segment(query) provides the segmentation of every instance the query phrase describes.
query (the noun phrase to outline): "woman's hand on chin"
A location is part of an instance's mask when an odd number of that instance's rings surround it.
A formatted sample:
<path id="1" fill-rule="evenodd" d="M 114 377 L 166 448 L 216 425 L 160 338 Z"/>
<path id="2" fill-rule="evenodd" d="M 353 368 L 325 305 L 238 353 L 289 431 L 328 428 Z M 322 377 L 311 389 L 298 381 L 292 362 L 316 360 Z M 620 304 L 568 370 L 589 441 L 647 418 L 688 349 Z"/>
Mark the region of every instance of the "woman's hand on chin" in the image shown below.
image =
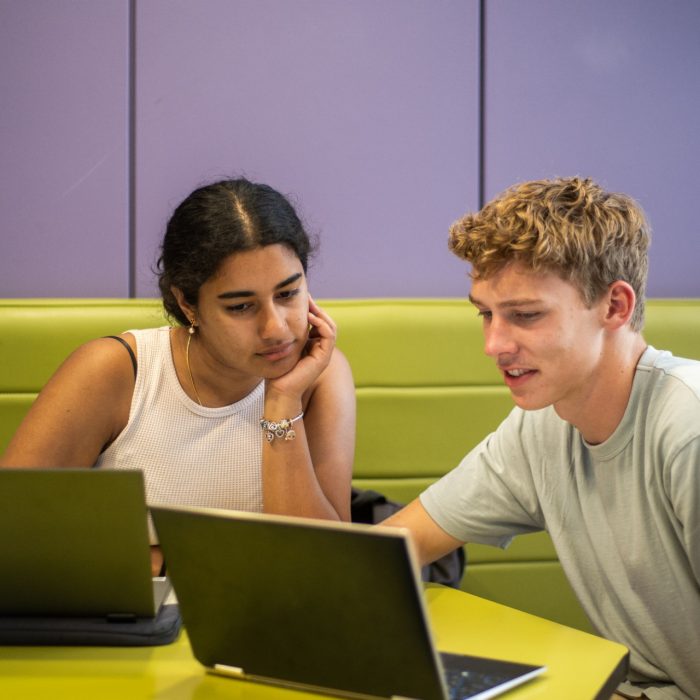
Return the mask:
<path id="1" fill-rule="evenodd" d="M 301 397 L 313 384 L 329 364 L 335 345 L 337 330 L 336 324 L 330 316 L 324 311 L 309 296 L 309 305 L 308 320 L 311 327 L 306 345 L 298 362 L 290 371 L 279 377 L 266 381 L 266 389 L 268 396 L 272 393 L 288 397 Z"/>

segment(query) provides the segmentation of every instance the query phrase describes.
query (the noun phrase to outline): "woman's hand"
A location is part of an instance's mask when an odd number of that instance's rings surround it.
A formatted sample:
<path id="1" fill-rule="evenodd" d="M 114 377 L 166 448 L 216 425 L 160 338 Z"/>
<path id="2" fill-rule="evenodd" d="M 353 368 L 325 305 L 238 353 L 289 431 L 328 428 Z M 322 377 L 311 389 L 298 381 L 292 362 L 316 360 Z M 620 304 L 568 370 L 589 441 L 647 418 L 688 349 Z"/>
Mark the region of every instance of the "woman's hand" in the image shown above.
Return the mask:
<path id="1" fill-rule="evenodd" d="M 316 304 L 313 299 L 309 296 L 308 322 L 311 327 L 305 348 L 297 364 L 288 372 L 280 377 L 266 381 L 266 392 L 268 396 L 275 395 L 282 397 L 300 399 L 305 392 L 310 388 L 329 364 L 335 345 L 337 328 L 333 319 Z"/>
<path id="2" fill-rule="evenodd" d="M 308 319 L 311 328 L 305 350 L 296 365 L 287 373 L 273 380 L 266 380 L 264 416 L 267 420 L 292 419 L 304 411 L 303 419 L 294 422 L 294 439 L 264 440 L 262 465 L 263 483 L 263 512 L 345 521 L 350 521 L 350 493 L 355 437 L 355 392 L 351 369 L 346 358 L 335 346 L 336 326 L 334 321 L 310 299 Z"/>
<path id="3" fill-rule="evenodd" d="M 150 549 L 151 565 L 151 571 L 152 577 L 157 577 L 161 575 L 164 560 L 161 548 L 157 545 L 151 545 Z"/>

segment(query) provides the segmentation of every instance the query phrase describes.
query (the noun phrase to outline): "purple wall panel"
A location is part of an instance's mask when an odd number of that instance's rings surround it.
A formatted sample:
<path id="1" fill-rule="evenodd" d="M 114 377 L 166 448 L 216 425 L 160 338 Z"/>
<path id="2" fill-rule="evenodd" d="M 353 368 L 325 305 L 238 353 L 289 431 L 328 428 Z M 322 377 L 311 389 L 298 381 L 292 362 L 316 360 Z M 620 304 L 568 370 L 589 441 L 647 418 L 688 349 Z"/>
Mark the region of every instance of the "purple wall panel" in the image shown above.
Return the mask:
<path id="1" fill-rule="evenodd" d="M 127 121 L 127 86 L 128 26 L 127 3 L 122 0 L 59 2 L 52 0 L 1 0 L 0 7 L 0 209 L 1 220 L 0 296 L 124 296 L 128 294 Z"/>
<path id="2" fill-rule="evenodd" d="M 129 163 L 129 2 L 125 0 L 0 0 L 0 296 L 125 296 L 133 274 L 137 296 L 155 293 L 151 271 L 166 218 L 174 205 L 198 183 L 241 172 L 294 195 L 311 229 L 320 234 L 322 248 L 310 275 L 317 296 L 462 296 L 466 289 L 464 266 L 445 250 L 449 222 L 477 205 L 478 161 L 478 0 L 152 0 L 136 3 L 136 162 Z M 558 0 L 487 0 L 486 9 L 485 191 L 488 198 L 514 181 L 560 174 L 583 173 L 636 197 L 649 213 L 654 231 L 649 291 L 652 296 L 700 296 L 700 281 L 694 269 L 700 253 L 700 241 L 691 212 L 697 198 L 694 172 L 700 153 L 695 124 L 700 123 L 700 4 L 692 0 L 595 0 L 563 3 Z M 136 268 L 129 261 L 129 171 L 135 168 Z"/>
<path id="3" fill-rule="evenodd" d="M 697 273 L 700 245 L 695 207 L 698 197 L 696 170 L 700 157 L 700 40 L 700 4 L 695 0 L 660 2 L 653 0 L 591 0 L 563 3 L 559 0 L 501 0 L 486 3 L 485 187 L 487 199 L 516 181 L 559 175 L 579 174 L 594 177 L 607 187 L 633 195 L 645 209 L 654 228 L 649 281 L 649 296 L 700 296 L 700 277 Z"/>
<path id="4" fill-rule="evenodd" d="M 355 0 L 348 2 L 269 0 L 153 0 L 137 4 L 137 159 L 136 163 L 137 295 L 153 295 L 152 267 L 167 218 L 173 206 L 199 183 L 233 174 L 245 174 L 293 195 L 311 230 L 320 234 L 321 248 L 310 273 L 312 291 L 319 297 L 415 296 L 465 295 L 465 267 L 446 250 L 448 225 L 477 201 L 478 165 L 478 3 L 474 0 Z"/>

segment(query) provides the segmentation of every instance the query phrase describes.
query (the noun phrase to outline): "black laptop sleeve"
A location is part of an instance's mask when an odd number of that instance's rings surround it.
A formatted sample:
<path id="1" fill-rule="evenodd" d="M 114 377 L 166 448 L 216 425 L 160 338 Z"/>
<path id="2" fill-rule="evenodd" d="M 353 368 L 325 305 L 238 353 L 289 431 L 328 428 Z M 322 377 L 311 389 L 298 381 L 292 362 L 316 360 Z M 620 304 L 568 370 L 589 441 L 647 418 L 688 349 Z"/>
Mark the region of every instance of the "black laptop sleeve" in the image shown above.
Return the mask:
<path id="1" fill-rule="evenodd" d="M 162 605 L 157 616 L 151 618 L 59 617 L 0 617 L 0 645 L 17 646 L 155 646 L 168 644 L 177 639 L 181 628 L 181 620 L 178 604 Z"/>

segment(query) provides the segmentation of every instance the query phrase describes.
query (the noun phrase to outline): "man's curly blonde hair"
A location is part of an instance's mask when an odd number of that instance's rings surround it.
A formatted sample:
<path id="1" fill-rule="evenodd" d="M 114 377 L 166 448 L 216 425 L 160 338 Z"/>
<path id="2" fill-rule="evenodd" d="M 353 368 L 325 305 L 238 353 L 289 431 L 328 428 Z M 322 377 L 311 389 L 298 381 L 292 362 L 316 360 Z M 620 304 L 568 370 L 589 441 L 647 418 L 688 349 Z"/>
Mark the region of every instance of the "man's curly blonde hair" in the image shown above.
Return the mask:
<path id="1" fill-rule="evenodd" d="M 641 331 L 644 321 L 644 306 L 650 236 L 649 226 L 640 205 L 626 195 L 607 192 L 590 179 L 571 177 L 527 182 L 513 186 L 487 204 L 480 212 L 467 215 L 450 228 L 449 247 L 457 256 L 472 264 L 472 279 L 486 279 L 514 261 L 534 271 L 553 272 L 578 287 L 585 303 L 590 306 L 603 295 L 613 281 L 622 280 L 630 284 L 638 299 L 630 324 L 635 331 Z"/>

